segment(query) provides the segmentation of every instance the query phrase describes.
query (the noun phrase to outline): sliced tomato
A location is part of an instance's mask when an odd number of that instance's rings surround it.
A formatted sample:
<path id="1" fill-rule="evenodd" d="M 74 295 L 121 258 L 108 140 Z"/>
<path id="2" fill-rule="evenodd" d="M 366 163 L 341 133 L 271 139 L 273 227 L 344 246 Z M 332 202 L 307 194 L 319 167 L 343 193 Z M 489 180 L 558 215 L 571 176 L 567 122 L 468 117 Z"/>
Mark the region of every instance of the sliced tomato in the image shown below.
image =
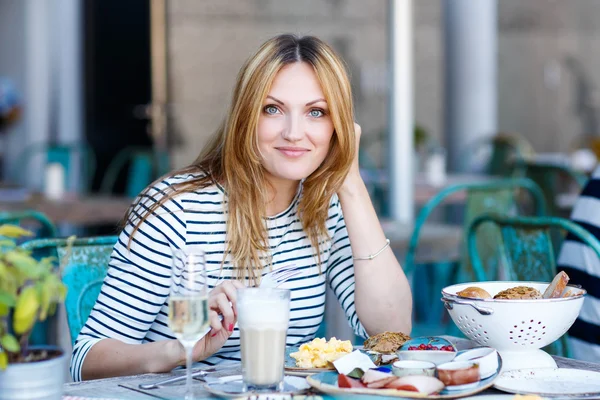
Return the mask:
<path id="1" fill-rule="evenodd" d="M 338 378 L 338 387 L 343 388 L 364 388 L 366 387 L 360 380 L 353 378 L 347 376 L 339 373 Z"/>

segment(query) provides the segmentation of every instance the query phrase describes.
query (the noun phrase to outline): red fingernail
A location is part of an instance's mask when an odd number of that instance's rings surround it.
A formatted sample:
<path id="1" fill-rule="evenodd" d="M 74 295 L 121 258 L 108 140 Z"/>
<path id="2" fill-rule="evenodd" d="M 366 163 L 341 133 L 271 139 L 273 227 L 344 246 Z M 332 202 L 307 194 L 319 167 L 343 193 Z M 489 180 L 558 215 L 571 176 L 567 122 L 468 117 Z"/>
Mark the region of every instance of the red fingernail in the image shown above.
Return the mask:
<path id="1" fill-rule="evenodd" d="M 219 332 L 216 332 L 212 334 L 211 337 L 215 337 L 218 333 Z"/>
<path id="2" fill-rule="evenodd" d="M 232 332 L 233 332 L 234 326 L 234 324 L 230 324 L 229 327 L 229 331 Z"/>

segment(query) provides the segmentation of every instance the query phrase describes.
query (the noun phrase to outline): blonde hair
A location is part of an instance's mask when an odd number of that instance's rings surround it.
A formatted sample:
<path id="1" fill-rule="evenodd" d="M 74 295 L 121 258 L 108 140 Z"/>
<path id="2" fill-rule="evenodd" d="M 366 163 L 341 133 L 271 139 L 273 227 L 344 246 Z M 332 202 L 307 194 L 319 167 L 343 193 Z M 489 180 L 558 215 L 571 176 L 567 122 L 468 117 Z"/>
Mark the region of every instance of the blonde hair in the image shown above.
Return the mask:
<path id="1" fill-rule="evenodd" d="M 303 182 L 303 193 L 298 206 L 300 221 L 316 252 L 317 264 L 321 265 L 320 241 L 328 236 L 326 225 L 330 199 L 340 188 L 352 163 L 356 145 L 351 87 L 343 62 L 329 46 L 317 38 L 310 36 L 300 37 L 285 34 L 275 37 L 264 43 L 245 63 L 238 74 L 228 115 L 211 140 L 198 157 L 190 166 L 174 172 L 168 176 L 190 173 L 202 173 L 203 176 L 168 187 L 169 191 L 159 199 L 155 199 L 151 207 L 140 214 L 133 212 L 144 196 L 148 196 L 153 184 L 143 192 L 127 214 L 126 220 L 135 227 L 130 239 L 146 218 L 169 199 L 179 194 L 193 191 L 218 183 L 224 187 L 227 193 L 228 215 L 226 228 L 227 238 L 223 261 L 230 253 L 237 279 L 249 279 L 252 284 L 258 284 L 264 266 L 260 258 L 269 252 L 268 237 L 264 219 L 268 200 L 268 190 L 257 142 L 257 128 L 264 101 L 278 72 L 286 65 L 297 62 L 305 62 L 313 67 L 327 102 L 334 129 L 329 152 L 322 164 Z"/>

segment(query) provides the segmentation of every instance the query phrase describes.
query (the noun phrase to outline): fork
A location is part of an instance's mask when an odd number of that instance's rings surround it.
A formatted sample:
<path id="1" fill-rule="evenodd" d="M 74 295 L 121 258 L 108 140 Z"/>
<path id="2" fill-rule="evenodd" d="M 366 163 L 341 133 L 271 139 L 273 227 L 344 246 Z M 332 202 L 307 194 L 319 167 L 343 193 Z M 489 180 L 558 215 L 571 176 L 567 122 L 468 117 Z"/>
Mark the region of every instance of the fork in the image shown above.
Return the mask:
<path id="1" fill-rule="evenodd" d="M 288 264 L 290 265 L 283 266 L 275 270 L 267 272 L 262 278 L 259 286 L 263 288 L 275 288 L 282 284 L 288 280 L 300 274 L 302 271 L 298 270 L 296 264 Z M 203 334 L 202 337 L 206 335 L 212 328 L 208 327 Z M 219 319 L 222 321 L 224 316 L 219 315 Z M 217 284 L 218 285 L 225 279 L 221 279 Z"/>
<path id="2" fill-rule="evenodd" d="M 266 273 L 261 279 L 260 283 L 260 287 L 265 288 L 275 288 L 282 284 L 288 280 L 300 274 L 302 271 L 298 270 L 296 264 L 289 264 L 289 265 L 281 267 L 273 271 Z"/>

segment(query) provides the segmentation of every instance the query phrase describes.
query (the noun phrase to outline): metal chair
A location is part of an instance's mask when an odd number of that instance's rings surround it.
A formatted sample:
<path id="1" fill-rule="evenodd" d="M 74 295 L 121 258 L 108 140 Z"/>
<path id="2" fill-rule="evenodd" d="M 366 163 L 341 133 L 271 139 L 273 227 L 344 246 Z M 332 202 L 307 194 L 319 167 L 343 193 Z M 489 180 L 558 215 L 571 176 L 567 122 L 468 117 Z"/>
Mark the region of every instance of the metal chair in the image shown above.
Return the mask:
<path id="1" fill-rule="evenodd" d="M 15 165 L 14 176 L 19 177 L 19 180 L 23 182 L 30 166 L 31 161 L 37 156 L 41 156 L 45 157 L 45 163 L 58 163 L 63 166 L 67 179 L 67 184 L 71 181 L 67 178 L 79 170 L 75 164 L 74 157 L 81 157 L 81 162 L 84 173 L 80 180 L 83 190 L 88 192 L 96 169 L 96 158 L 93 149 L 85 143 L 56 144 L 46 143 L 35 143 L 26 147 L 19 156 L 20 162 Z"/>
<path id="2" fill-rule="evenodd" d="M 592 249 L 600 258 L 600 241 L 593 235 L 577 224 L 567 219 L 555 217 L 513 217 L 495 214 L 485 214 L 476 218 L 471 225 L 468 232 L 468 248 L 470 259 L 478 281 L 483 281 L 495 278 L 486 273 L 486 268 L 480 257 L 477 247 L 477 242 L 481 236 L 477 232 L 483 223 L 492 224 L 499 233 L 498 238 L 497 246 L 504 270 L 506 280 L 523 281 L 535 281 L 550 282 L 556 274 L 556 260 L 550 231 L 555 230 L 565 231 L 578 238 Z M 565 336 L 550 346 L 548 350 L 558 355 L 569 356 L 568 344 Z"/>
<path id="3" fill-rule="evenodd" d="M 510 178 L 490 181 L 461 184 L 446 187 L 424 205 L 417 217 L 403 267 L 409 279 L 414 276 L 413 288 L 415 295 L 415 313 L 417 318 L 415 326 L 426 334 L 431 333 L 431 329 L 439 329 L 440 319 L 446 316 L 439 300 L 439 293 L 442 288 L 452 283 L 473 280 L 474 276 L 466 250 L 466 242 L 464 244 L 459 265 L 451 260 L 439 260 L 424 270 L 425 264 L 416 269 L 418 261 L 415 256 L 418 248 L 420 233 L 431 213 L 450 196 L 461 191 L 467 191 L 466 207 L 463 223 L 464 233 L 476 217 L 487 212 L 495 212 L 507 214 L 515 214 L 527 210 L 518 208 L 523 193 L 528 193 L 534 202 L 533 214 L 540 216 L 545 215 L 545 202 L 540 188 L 531 180 Z M 492 240 L 487 240 L 477 244 L 481 254 L 486 254 L 486 260 L 495 260 L 496 248 L 488 243 Z M 495 275 L 498 268 L 495 263 L 491 262 L 487 265 Z M 419 321 L 421 315 L 426 315 L 427 322 Z M 493 239 L 494 232 L 485 232 L 491 239 Z"/>
<path id="4" fill-rule="evenodd" d="M 156 179 L 161 176 L 167 173 L 169 169 L 169 158 L 167 153 L 158 151 L 145 147 L 129 147 L 120 151 L 113 159 L 107 169 L 101 183 L 100 190 L 101 193 L 110 194 L 114 187 L 121 172 L 129 165 L 126 182 L 125 194 L 129 197 L 136 197 L 139 193 Z"/>
<path id="5" fill-rule="evenodd" d="M 49 220 L 47 216 L 40 212 L 31 210 L 29 211 L 21 211 L 9 212 L 11 211 L 0 212 L 0 225 L 7 224 L 21 225 L 25 222 L 29 221 L 39 226 L 40 230 L 36 236 L 39 238 L 52 238 L 57 236 L 57 230 L 55 225 Z"/>
<path id="6" fill-rule="evenodd" d="M 67 287 L 67 295 L 65 301 L 66 314 L 72 343 L 74 343 L 80 331 L 84 325 L 96 301 L 108 269 L 108 265 L 113 248 L 118 239 L 117 235 L 76 239 L 72 244 L 71 251 L 68 253 L 67 239 L 45 239 L 33 240 L 25 243 L 21 246 L 34 252 L 48 251 L 60 260 L 67 257 L 67 263 L 62 272 L 62 281 Z"/>
<path id="7" fill-rule="evenodd" d="M 572 189 L 568 187 L 569 184 L 573 185 L 578 192 L 582 190 L 589 177 L 584 173 L 573 170 L 569 166 L 556 163 L 543 162 L 527 159 L 521 159 L 519 160 L 514 160 L 512 166 L 513 175 L 519 177 L 525 177 L 530 179 L 537 183 L 541 189 L 548 205 L 548 214 L 554 216 L 561 216 L 560 211 L 556 204 L 556 195 L 562 192 Z"/>
<path id="8" fill-rule="evenodd" d="M 511 176 L 511 166 L 513 161 L 523 159 L 534 154 L 535 152 L 531 144 L 522 136 L 515 133 L 502 132 L 490 137 L 485 137 L 477 140 L 468 146 L 464 155 L 466 160 L 472 159 L 480 152 L 489 152 L 489 157 L 484 172 L 490 175 L 507 177 Z"/>

